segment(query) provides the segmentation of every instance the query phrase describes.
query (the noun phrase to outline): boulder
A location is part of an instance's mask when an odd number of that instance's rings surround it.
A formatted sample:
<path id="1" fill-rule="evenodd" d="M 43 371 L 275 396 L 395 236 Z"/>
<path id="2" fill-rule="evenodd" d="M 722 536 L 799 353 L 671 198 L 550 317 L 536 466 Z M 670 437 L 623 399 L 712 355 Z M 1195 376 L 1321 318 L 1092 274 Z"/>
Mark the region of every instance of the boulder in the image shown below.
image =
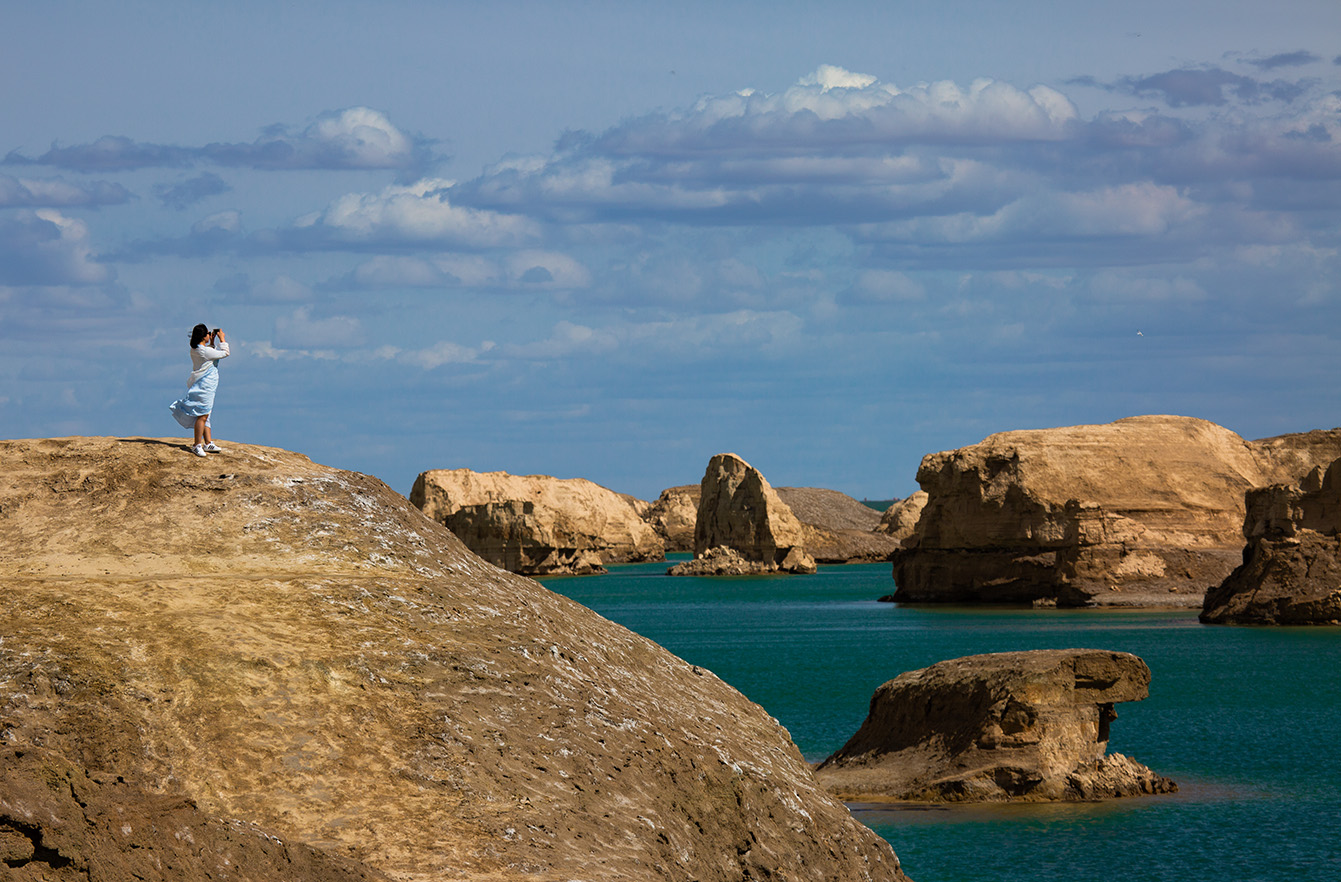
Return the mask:
<path id="1" fill-rule="evenodd" d="M 904 541 L 915 535 L 918 522 L 929 498 L 929 493 L 919 490 L 904 499 L 895 501 L 883 514 L 875 530 L 896 540 L 901 547 Z"/>
<path id="2" fill-rule="evenodd" d="M 700 485 L 683 485 L 663 490 L 657 500 L 651 504 L 644 518 L 663 540 L 667 553 L 694 552 L 694 534 L 700 495 Z"/>
<path id="3" fill-rule="evenodd" d="M 875 530 L 880 524 L 880 513 L 852 497 L 834 490 L 818 488 L 779 487 L 777 491 L 779 497 L 792 511 L 803 526 L 805 550 L 818 562 L 834 564 L 883 561 L 888 560 L 899 542 Z"/>
<path id="4" fill-rule="evenodd" d="M 1249 442 L 1230 431 L 1203 420 L 1172 416 L 1142 416 L 1103 425 L 1005 432 L 974 445 L 924 457 L 917 478 L 928 498 L 915 532 L 894 555 L 895 600 L 905 602 L 971 602 L 1199 606 L 1207 587 L 1222 582 L 1240 559 L 1245 491 L 1282 480 L 1296 481 L 1330 451 L 1325 463 L 1341 455 L 1341 429 Z"/>
<path id="5" fill-rule="evenodd" d="M 817 777 L 831 792 L 848 801 L 1052 801 L 1087 800 L 1176 791 L 1176 784 L 1121 754 L 1106 755 L 1114 704 L 1146 698 L 1151 674 L 1142 659 L 1128 653 L 1080 649 L 996 653 L 955 659 L 903 674 L 879 687 L 873 696 L 868 717 L 848 743 L 818 766 Z"/>
<path id="6" fill-rule="evenodd" d="M 779 722 L 716 677 L 533 581 L 490 565 L 380 481 L 273 448 L 227 443 L 225 453 L 197 459 L 179 440 L 70 438 L 0 442 L 0 725 L 6 748 L 47 751 L 89 778 L 147 794 L 194 803 L 205 817 L 266 832 L 298 855 L 301 845 L 399 880 L 660 880 L 825 879 L 902 880 L 894 851 L 825 792 Z M 11 860 L 25 860 L 23 836 L 10 833 L 0 843 Z M 200 840 L 205 856 L 231 854 L 228 839 Z M 244 878 L 311 878 L 302 871 L 283 871 Z"/>
<path id="7" fill-rule="evenodd" d="M 584 479 L 559 479 L 547 476 L 514 476 L 504 472 L 479 473 L 467 469 L 429 470 L 418 475 L 409 497 L 412 503 L 433 519 L 445 525 L 475 553 L 508 571 L 528 575 L 572 575 L 604 572 L 604 564 L 664 559 L 665 544 L 643 518 L 647 503 L 616 493 Z"/>
<path id="8" fill-rule="evenodd" d="M 1200 618 L 1204 623 L 1271 624 L 1341 624 L 1341 458 L 1326 469 L 1317 468 L 1298 485 L 1279 484 L 1247 492 L 1243 532 L 1248 544 L 1243 550 L 1242 563 L 1223 582 L 1207 591 Z"/>
<path id="9" fill-rule="evenodd" d="M 700 498 L 696 518 L 694 552 L 696 559 L 704 559 L 709 549 L 725 546 L 749 562 L 760 565 L 760 572 L 814 573 L 817 565 L 804 549 L 804 532 L 800 522 L 759 471 L 734 454 L 724 453 L 711 458 L 700 485 Z M 668 571 L 672 576 L 684 573 L 683 564 Z"/>

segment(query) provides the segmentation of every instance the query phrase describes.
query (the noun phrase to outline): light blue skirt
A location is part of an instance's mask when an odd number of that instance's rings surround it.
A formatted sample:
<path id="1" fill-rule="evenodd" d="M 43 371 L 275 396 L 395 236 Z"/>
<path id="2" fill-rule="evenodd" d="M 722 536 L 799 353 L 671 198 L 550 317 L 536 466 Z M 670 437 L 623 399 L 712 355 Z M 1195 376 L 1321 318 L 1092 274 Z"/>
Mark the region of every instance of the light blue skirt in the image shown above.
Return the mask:
<path id="1" fill-rule="evenodd" d="M 170 409 L 175 420 L 183 427 L 189 429 L 194 428 L 195 421 L 201 416 L 207 416 L 206 425 L 209 425 L 208 417 L 211 412 L 218 383 L 218 374 L 217 367 L 213 367 L 189 387 L 185 397 L 172 403 Z"/>

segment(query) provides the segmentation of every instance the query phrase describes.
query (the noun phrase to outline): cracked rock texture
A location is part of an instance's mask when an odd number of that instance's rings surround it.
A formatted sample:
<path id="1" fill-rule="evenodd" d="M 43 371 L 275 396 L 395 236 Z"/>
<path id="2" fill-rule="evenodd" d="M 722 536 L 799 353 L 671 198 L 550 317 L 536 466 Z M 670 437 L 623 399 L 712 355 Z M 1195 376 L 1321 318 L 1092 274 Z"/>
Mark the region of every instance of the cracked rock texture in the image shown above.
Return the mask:
<path id="1" fill-rule="evenodd" d="M 8 748 L 45 751 L 98 780 L 116 780 L 150 796 L 190 801 L 207 817 L 235 821 L 399 880 L 857 880 L 902 880 L 894 851 L 824 791 L 778 721 L 714 676 L 524 577 L 495 568 L 375 478 L 322 466 L 282 449 L 225 443 L 226 453 L 197 459 L 180 442 L 151 439 L 69 438 L 0 442 L 0 738 Z"/>
<path id="2" fill-rule="evenodd" d="M 529 575 L 572 575 L 604 572 L 604 564 L 664 560 L 665 543 L 643 519 L 648 503 L 614 492 L 584 479 L 559 479 L 547 476 L 516 476 L 503 472 L 478 473 L 467 469 L 428 470 L 417 477 L 410 495 L 411 502 L 431 518 L 445 525 L 474 552 L 504 570 Z"/>
<path id="3" fill-rule="evenodd" d="M 1279 484 L 1248 492 L 1243 532 L 1247 542 L 1241 563 L 1221 584 L 1207 591 L 1200 619 L 1205 623 L 1256 624 L 1341 624 L 1341 458 L 1325 469 L 1317 468 L 1298 485 Z"/>
<path id="4" fill-rule="evenodd" d="M 1200 606 L 1207 588 L 1221 582 L 1240 560 L 1245 491 L 1279 482 L 1296 482 L 1313 468 L 1341 456 L 1341 428 L 1250 442 L 1211 422 L 1178 416 L 1141 416 L 1107 424 L 999 433 L 975 445 L 924 457 L 916 477 L 928 497 L 914 533 L 894 555 L 895 601 L 1053 603 L 1060 605 Z"/>
<path id="5" fill-rule="evenodd" d="M 866 721 L 846 745 L 819 765 L 817 775 L 828 790 L 850 801 L 901 801 L 968 802 L 1089 800 L 1176 791 L 1175 783 L 1121 754 L 1106 754 L 1114 704 L 1147 698 L 1151 672 L 1141 659 L 1129 653 L 1072 649 L 997 653 L 953 659 L 901 675 L 876 689 Z"/>

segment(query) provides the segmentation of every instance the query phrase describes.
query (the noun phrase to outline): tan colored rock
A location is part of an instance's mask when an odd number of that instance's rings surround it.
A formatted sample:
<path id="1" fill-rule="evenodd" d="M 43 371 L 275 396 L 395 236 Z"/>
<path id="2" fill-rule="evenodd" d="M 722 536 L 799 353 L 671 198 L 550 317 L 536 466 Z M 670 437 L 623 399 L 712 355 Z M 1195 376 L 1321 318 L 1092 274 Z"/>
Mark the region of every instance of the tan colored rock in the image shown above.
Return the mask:
<path id="1" fill-rule="evenodd" d="M 822 488 L 777 487 L 778 496 L 792 511 L 803 526 L 805 551 L 819 563 L 839 563 L 887 561 L 899 543 L 876 531 L 880 521 L 880 512 L 841 492 Z"/>
<path id="2" fill-rule="evenodd" d="M 875 531 L 885 534 L 898 541 L 901 546 L 904 540 L 914 537 L 919 519 L 929 499 L 929 494 L 921 489 L 904 499 L 896 501 L 884 513 Z"/>
<path id="3" fill-rule="evenodd" d="M 181 442 L 150 439 L 71 438 L 0 443 L 0 714 L 8 748 L 39 747 L 80 768 L 150 794 L 193 801 L 205 816 L 256 825 L 291 847 L 298 843 L 366 865 L 396 880 L 582 880 L 903 879 L 892 850 L 823 790 L 779 723 L 719 679 L 536 583 L 486 564 L 446 530 L 374 478 L 318 465 L 290 451 L 224 442 L 226 454 L 196 459 Z"/>
<path id="4" fill-rule="evenodd" d="M 1223 580 L 1239 561 L 1245 491 L 1277 481 L 1281 475 L 1315 463 L 1329 448 L 1341 456 L 1341 430 L 1248 442 L 1228 430 L 1202 420 L 1171 416 L 1142 416 L 1104 425 L 1007 432 L 993 435 L 978 444 L 924 457 L 917 478 L 929 497 L 915 533 L 894 556 L 895 600 L 910 602 L 1050 602 L 1072 606 L 1103 604 L 1198 606 L 1207 587 Z"/>
<path id="5" fill-rule="evenodd" d="M 1220 584 L 1207 591 L 1200 619 L 1207 623 L 1268 624 L 1341 624 L 1341 458 L 1324 471 L 1316 468 L 1298 485 L 1279 484 L 1248 492 L 1243 532 L 1248 544 L 1243 553 L 1243 562 Z"/>
<path id="6" fill-rule="evenodd" d="M 700 492 L 700 485 L 683 485 L 663 490 L 657 500 L 651 504 L 644 518 L 664 541 L 667 553 L 694 552 L 694 535 Z"/>
<path id="7" fill-rule="evenodd" d="M 603 572 L 605 564 L 664 559 L 664 543 L 642 517 L 648 505 L 583 479 L 559 479 L 547 476 L 514 476 L 504 472 L 479 473 L 467 469 L 429 470 L 418 475 L 410 495 L 411 502 L 428 516 L 450 528 L 474 553 L 511 572 L 529 575 L 585 574 Z"/>
<path id="8" fill-rule="evenodd" d="M 700 485 L 700 499 L 696 519 L 694 558 L 702 558 L 709 549 L 724 546 L 734 550 L 747 561 L 762 564 L 764 572 L 814 573 L 816 569 L 814 561 L 805 551 L 803 526 L 759 471 L 734 454 L 724 453 L 711 458 Z"/>
<path id="9" fill-rule="evenodd" d="M 287 842 L 253 825 L 210 818 L 188 798 L 148 793 L 110 774 L 100 774 L 79 768 L 58 755 L 36 747 L 0 747 L 0 860 L 7 868 L 4 879 L 143 881 L 148 882 L 205 882 L 220 879 L 251 880 L 291 880 L 295 882 L 378 882 L 388 877 L 368 867 L 299 843 Z"/>
<path id="10" fill-rule="evenodd" d="M 950 660 L 901 675 L 877 688 L 867 720 L 847 744 L 817 767 L 817 777 L 832 792 L 848 801 L 1050 801 L 1083 800 L 1172 792 L 1176 784 L 1120 754 L 1106 755 L 1114 704 L 1147 698 L 1151 672 L 1142 660 L 1128 653 L 1073 649 L 997 653 Z"/>

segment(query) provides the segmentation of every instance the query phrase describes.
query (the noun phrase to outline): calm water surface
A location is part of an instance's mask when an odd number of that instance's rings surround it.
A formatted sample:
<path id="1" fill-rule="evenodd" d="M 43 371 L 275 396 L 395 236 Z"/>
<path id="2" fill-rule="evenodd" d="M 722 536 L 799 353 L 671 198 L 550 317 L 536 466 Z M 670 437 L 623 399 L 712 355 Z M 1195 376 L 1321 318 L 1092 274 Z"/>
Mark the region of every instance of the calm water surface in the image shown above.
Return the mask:
<path id="1" fill-rule="evenodd" d="M 1337 882 L 1341 875 L 1341 628 L 1235 628 L 1199 625 L 1193 611 L 1069 611 L 895 606 L 874 601 L 892 590 L 889 564 L 824 567 L 815 576 L 714 579 L 665 577 L 662 563 L 619 567 L 604 576 L 545 580 L 546 586 L 663 645 L 687 661 L 710 669 L 780 719 L 807 758 L 816 762 L 841 746 L 863 721 L 873 689 L 899 673 L 958 656 L 1008 650 L 1078 647 L 1129 651 L 1143 658 L 1153 671 L 1150 699 L 1119 705 L 1108 750 L 1127 754 L 1180 783 L 1181 794 L 1080 805 L 899 809 L 853 806 L 855 815 L 889 841 L 916 882 L 1131 879 L 1136 880 L 1289 880 Z"/>

